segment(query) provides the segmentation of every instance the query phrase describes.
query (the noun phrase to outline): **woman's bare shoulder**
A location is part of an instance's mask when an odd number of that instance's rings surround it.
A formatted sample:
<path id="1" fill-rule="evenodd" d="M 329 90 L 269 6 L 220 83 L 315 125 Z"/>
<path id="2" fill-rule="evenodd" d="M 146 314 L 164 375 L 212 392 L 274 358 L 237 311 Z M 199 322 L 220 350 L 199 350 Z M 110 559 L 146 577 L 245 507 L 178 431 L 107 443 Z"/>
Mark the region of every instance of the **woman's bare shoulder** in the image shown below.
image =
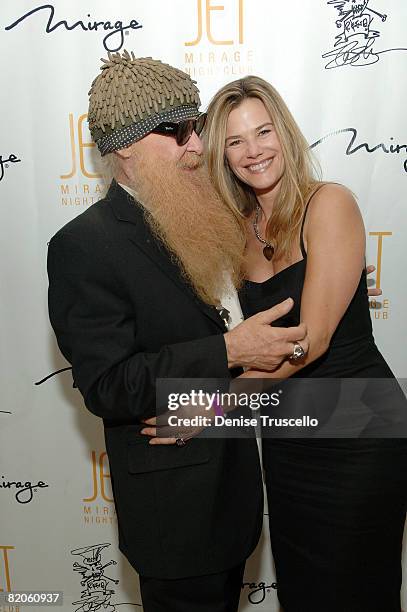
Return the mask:
<path id="1" fill-rule="evenodd" d="M 350 189 L 342 184 L 334 183 L 320 183 L 316 188 L 316 190 L 309 203 L 309 211 L 308 216 L 312 218 L 316 215 L 326 218 L 332 215 L 356 214 L 359 215 L 359 208 L 354 195 Z"/>

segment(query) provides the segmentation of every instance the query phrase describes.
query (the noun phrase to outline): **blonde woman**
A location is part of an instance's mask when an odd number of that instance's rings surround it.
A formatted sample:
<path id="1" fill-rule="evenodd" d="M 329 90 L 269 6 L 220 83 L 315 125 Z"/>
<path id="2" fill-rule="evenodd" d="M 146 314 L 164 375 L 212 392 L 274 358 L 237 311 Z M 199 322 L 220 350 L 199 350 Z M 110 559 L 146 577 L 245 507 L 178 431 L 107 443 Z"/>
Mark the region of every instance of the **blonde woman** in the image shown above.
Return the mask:
<path id="1" fill-rule="evenodd" d="M 214 97 L 209 106 L 205 135 L 209 168 L 214 185 L 227 205 L 235 211 L 246 231 L 247 243 L 244 273 L 246 281 L 239 295 L 245 316 L 250 316 L 288 297 L 294 298 L 294 308 L 279 325 L 307 324 L 310 343 L 308 354 L 302 355 L 301 346 L 296 347 L 297 360 L 285 360 L 273 373 L 246 372 L 245 377 L 392 378 L 392 373 L 374 342 L 368 304 L 364 266 L 365 234 L 362 218 L 352 193 L 341 185 L 318 182 L 314 176 L 308 145 L 282 98 L 270 84 L 258 77 L 250 76 L 226 85 Z M 302 439 L 263 439 L 263 456 L 270 509 L 270 530 L 276 569 L 279 598 L 285 612 L 400 612 L 401 546 L 407 500 L 407 439 Z"/>

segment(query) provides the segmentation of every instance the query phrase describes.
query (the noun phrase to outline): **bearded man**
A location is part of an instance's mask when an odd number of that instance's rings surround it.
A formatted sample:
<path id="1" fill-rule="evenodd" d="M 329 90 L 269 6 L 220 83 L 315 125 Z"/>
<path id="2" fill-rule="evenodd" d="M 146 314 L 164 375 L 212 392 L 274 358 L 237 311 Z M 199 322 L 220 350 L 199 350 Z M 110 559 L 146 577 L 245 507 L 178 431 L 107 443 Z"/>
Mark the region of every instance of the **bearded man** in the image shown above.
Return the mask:
<path id="1" fill-rule="evenodd" d="M 293 352 L 293 342 L 307 343 L 305 326 L 286 329 L 272 328 L 269 324 L 291 308 L 289 301 L 241 323 L 235 289 L 239 282 L 244 239 L 238 222 L 219 200 L 209 182 L 202 161 L 202 145 L 198 135 L 205 119 L 199 114 L 199 94 L 194 82 L 185 73 L 150 58 L 138 59 L 126 52 L 109 55 L 90 90 L 89 129 L 103 157 L 108 154 L 114 177 L 106 197 L 67 224 L 50 240 L 48 261 L 50 318 L 62 353 L 72 364 L 73 376 L 89 411 L 103 418 L 119 529 L 119 547 L 140 575 L 141 592 L 145 612 L 231 612 L 237 610 L 245 560 L 255 548 L 261 531 L 263 509 L 261 472 L 255 439 L 179 439 L 175 446 L 153 445 L 140 432 L 146 419 L 155 416 L 155 382 L 157 378 L 229 378 L 237 366 L 271 369 Z M 227 331 L 224 320 L 226 300 L 236 327 Z"/>

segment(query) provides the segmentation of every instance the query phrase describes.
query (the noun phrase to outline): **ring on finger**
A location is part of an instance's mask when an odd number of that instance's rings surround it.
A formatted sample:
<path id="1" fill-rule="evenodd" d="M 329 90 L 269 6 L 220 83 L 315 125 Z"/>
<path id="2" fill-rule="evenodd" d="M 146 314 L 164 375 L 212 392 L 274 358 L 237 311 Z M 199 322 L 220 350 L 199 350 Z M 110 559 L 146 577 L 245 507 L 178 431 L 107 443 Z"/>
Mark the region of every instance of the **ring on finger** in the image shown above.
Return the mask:
<path id="1" fill-rule="evenodd" d="M 176 444 L 178 447 L 182 447 L 186 445 L 187 442 L 186 441 L 183 437 L 177 437 L 176 440 Z"/>
<path id="2" fill-rule="evenodd" d="M 305 356 L 306 352 L 301 345 L 297 342 L 295 342 L 294 345 L 292 355 L 290 356 L 290 360 L 292 361 L 296 361 L 303 358 Z"/>

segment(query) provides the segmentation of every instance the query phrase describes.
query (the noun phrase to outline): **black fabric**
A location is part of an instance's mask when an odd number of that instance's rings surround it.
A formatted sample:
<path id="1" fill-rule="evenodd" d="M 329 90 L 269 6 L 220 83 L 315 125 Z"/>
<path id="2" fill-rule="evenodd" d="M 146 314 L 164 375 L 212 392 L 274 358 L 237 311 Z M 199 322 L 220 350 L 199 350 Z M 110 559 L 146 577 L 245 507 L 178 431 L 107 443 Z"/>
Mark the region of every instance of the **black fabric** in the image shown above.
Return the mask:
<path id="1" fill-rule="evenodd" d="M 297 376 L 301 378 L 306 377 L 372 377 L 385 378 L 393 375 L 390 369 L 375 344 L 372 333 L 372 326 L 369 310 L 365 272 L 363 270 L 358 286 L 349 306 L 332 337 L 330 345 L 326 353 L 298 372 Z M 293 297 L 294 305 L 291 311 L 283 317 L 273 322 L 274 326 L 286 327 L 298 325 L 300 320 L 301 296 L 305 277 L 306 265 L 306 258 L 286 268 L 262 283 L 246 281 L 240 293 L 240 299 L 245 318 L 273 306 L 289 297 Z"/>
<path id="2" fill-rule="evenodd" d="M 407 506 L 407 439 L 263 439 L 263 461 L 269 506 L 269 518 L 272 547 L 276 569 L 279 598 L 285 612 L 400 612 L 401 546 Z M 387 378 L 394 376 L 374 343 L 367 294 L 365 273 L 363 272 L 354 296 L 334 334 L 328 351 L 318 359 L 298 372 L 298 377 L 367 378 Z M 246 282 L 240 295 L 243 312 L 246 318 L 291 296 L 295 303 L 293 310 L 285 317 L 274 323 L 280 326 L 298 325 L 300 318 L 301 296 L 306 270 L 306 252 L 304 258 L 262 283 Z M 380 406 L 381 416 L 385 416 L 386 406 Z M 326 405 L 328 416 L 331 407 Z M 397 384 L 394 380 L 398 400 Z"/>
<path id="3" fill-rule="evenodd" d="M 185 282 L 166 251 L 153 237 L 145 222 L 142 210 L 120 186 L 113 182 L 107 196 L 70 222 L 51 239 L 48 258 L 50 319 L 62 353 L 72 363 L 74 379 L 90 411 L 104 419 L 106 447 L 109 458 L 113 490 L 118 518 L 120 548 L 139 573 L 160 578 L 178 578 L 221 572 L 242 562 L 256 546 L 262 526 L 262 484 L 257 445 L 254 439 L 239 440 L 193 439 L 183 449 L 176 446 L 150 446 L 147 439 L 139 434 L 142 418 L 155 415 L 155 382 L 157 378 L 226 378 L 230 376 L 223 337 L 224 325 L 216 310 L 200 301 Z"/>
<path id="4" fill-rule="evenodd" d="M 236 567 L 222 573 L 176 580 L 162 580 L 140 576 L 140 586 L 144 612 L 237 612 L 241 590 L 244 570 L 244 563 Z"/>
<path id="5" fill-rule="evenodd" d="M 400 612 L 401 562 L 403 530 L 406 516 L 407 466 L 407 449 L 405 440 L 344 439 L 298 440 L 263 440 L 263 459 L 269 508 L 270 538 L 275 563 L 278 598 L 286 612 Z"/>

